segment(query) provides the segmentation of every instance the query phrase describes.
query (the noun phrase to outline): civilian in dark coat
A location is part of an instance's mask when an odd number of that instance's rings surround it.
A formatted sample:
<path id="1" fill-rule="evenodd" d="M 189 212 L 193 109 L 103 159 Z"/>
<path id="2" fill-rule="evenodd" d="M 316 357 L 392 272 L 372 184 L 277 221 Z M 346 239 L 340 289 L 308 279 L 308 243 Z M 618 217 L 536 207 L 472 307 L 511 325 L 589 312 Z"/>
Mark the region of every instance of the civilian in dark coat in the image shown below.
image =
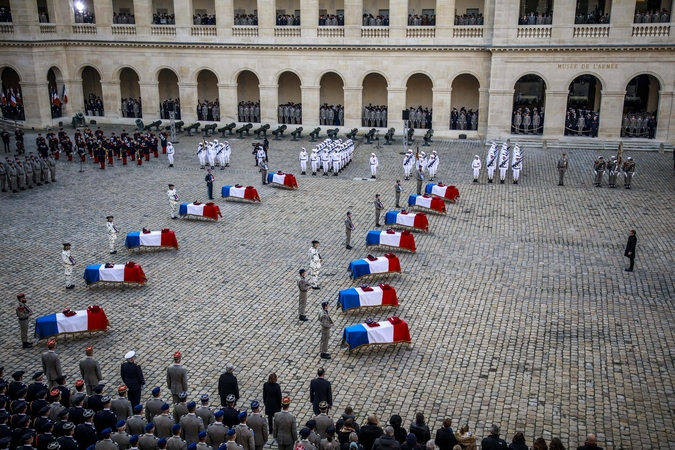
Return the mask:
<path id="1" fill-rule="evenodd" d="M 380 428 L 377 415 L 372 413 L 368 418 L 368 423 L 360 428 L 359 439 L 359 443 L 363 446 L 365 450 L 371 450 L 375 440 L 384 434 L 382 428 Z"/>
<path id="2" fill-rule="evenodd" d="M 514 436 L 511 443 L 508 448 L 510 450 L 528 450 L 528 447 L 525 442 L 525 438 L 522 432 L 517 432 Z"/>
<path id="3" fill-rule="evenodd" d="M 585 445 L 581 446 L 578 447 L 577 450 L 603 450 L 602 448 L 597 446 L 597 439 L 595 434 L 591 433 L 589 433 L 586 438 Z"/>
<path id="4" fill-rule="evenodd" d="M 434 442 L 439 449 L 440 450 L 453 450 L 454 446 L 458 444 L 453 431 L 451 427 L 453 421 L 449 418 L 446 418 L 443 422 L 443 427 L 436 431 L 436 434 Z"/>
<path id="5" fill-rule="evenodd" d="M 630 267 L 623 270 L 627 271 L 633 271 L 634 266 L 634 262 L 636 251 L 636 242 L 637 244 L 636 231 L 631 229 L 627 243 L 625 251 L 624 256 L 628 257 L 630 261 Z"/>
<path id="6" fill-rule="evenodd" d="M 499 437 L 500 428 L 496 425 L 492 425 L 491 430 L 491 434 L 483 439 L 481 443 L 481 450 L 507 450 L 507 444 L 504 440 Z"/>
<path id="7" fill-rule="evenodd" d="M 281 404 L 282 394 L 281 389 L 277 381 L 277 377 L 275 373 L 269 374 L 268 380 L 263 387 L 263 401 L 265 408 L 265 412 L 268 418 L 269 430 L 273 430 L 273 418 L 276 413 L 281 411 Z"/>
<path id="8" fill-rule="evenodd" d="M 218 390 L 221 400 L 221 405 L 224 406 L 226 405 L 226 399 L 227 395 L 231 394 L 235 396 L 235 404 L 239 397 L 239 391 L 237 378 L 233 374 L 234 367 L 231 363 L 226 366 L 226 371 L 220 376 L 218 386 Z"/>
<path id="9" fill-rule="evenodd" d="M 414 421 L 411 425 L 409 431 L 416 436 L 418 442 L 420 447 L 424 447 L 431 438 L 430 430 L 425 421 L 424 415 L 421 413 L 417 413 Z"/>
<path id="10" fill-rule="evenodd" d="M 310 382 L 310 400 L 313 404 L 313 409 L 315 414 L 320 414 L 319 405 L 320 401 L 326 401 L 330 409 L 333 403 L 332 400 L 332 392 L 331 383 L 324 378 L 325 374 L 325 370 L 323 368 L 319 368 L 317 372 L 318 377 L 314 379 Z"/>
<path id="11" fill-rule="evenodd" d="M 145 382 L 141 368 L 135 362 L 135 352 L 131 351 L 125 355 L 126 362 L 122 364 L 121 371 L 121 377 L 128 390 L 128 397 L 133 406 L 135 406 L 141 403 L 141 392 L 142 388 L 145 384 Z"/>

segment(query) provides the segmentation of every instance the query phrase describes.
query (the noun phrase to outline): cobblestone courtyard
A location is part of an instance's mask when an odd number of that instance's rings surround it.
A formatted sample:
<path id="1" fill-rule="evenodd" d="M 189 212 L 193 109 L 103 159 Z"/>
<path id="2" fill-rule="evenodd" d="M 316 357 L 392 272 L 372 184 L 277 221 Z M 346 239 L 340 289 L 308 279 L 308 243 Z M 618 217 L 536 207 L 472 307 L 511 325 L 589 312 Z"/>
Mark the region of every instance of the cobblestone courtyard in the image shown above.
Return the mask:
<path id="1" fill-rule="evenodd" d="M 417 253 L 398 252 L 403 274 L 369 280 L 372 284 L 385 280 L 397 289 L 400 307 L 341 312 L 334 307 L 339 290 L 357 286 L 345 270 L 350 261 L 386 251 L 365 247 L 366 232 L 374 227 L 373 195 L 381 192 L 386 211 L 394 209 L 394 181 L 402 176 L 402 143 L 377 149 L 358 140 L 354 161 L 340 177 L 300 176 L 298 154 L 301 145 L 312 151 L 307 137 L 298 142 L 270 140 L 269 169 L 296 173 L 299 185 L 297 192 L 263 185 L 251 154 L 253 139 L 232 140 L 232 167 L 215 171 L 214 193 L 224 216 L 218 223 L 170 219 L 166 192 L 169 181 L 175 184 L 182 201 L 206 200 L 205 171 L 200 171 L 195 149 L 201 138 L 178 137 L 175 168 L 169 170 L 165 155 L 139 167 L 117 161 L 103 172 L 89 160 L 81 174 L 77 162 L 57 161 L 57 182 L 17 194 L 0 194 L 1 274 L 5 318 L 0 353 L 8 377 L 15 370 L 38 370 L 45 342 L 22 351 L 15 312 L 15 293 L 26 292 L 34 318 L 69 308 L 78 310 L 95 303 L 104 307 L 111 321 L 109 332 L 60 337 L 58 349 L 70 387 L 79 376 L 78 366 L 87 345 L 93 344 L 111 394 L 120 380 L 119 369 L 127 350 L 136 350 L 147 381 L 144 400 L 154 385 L 166 387 L 166 370 L 174 351 L 181 350 L 190 381 L 190 400 L 209 392 L 217 404 L 217 380 L 228 362 L 234 363 L 241 390 L 240 407 L 262 397 L 262 386 L 270 372 L 276 372 L 282 389 L 294 399 L 291 408 L 302 424 L 312 415 L 308 389 L 317 367 L 324 366 L 333 385 L 335 417 L 348 405 L 355 408 L 360 424 L 373 411 L 386 421 L 392 413 L 402 415 L 406 429 L 418 411 L 425 413 L 431 430 L 438 430 L 444 417 L 452 417 L 455 430 L 465 423 L 482 439 L 493 422 L 501 425 L 505 440 L 522 430 L 529 444 L 537 437 L 560 437 L 568 449 L 583 443 L 586 432 L 597 432 L 600 446 L 611 449 L 675 448 L 674 230 L 675 194 L 672 154 L 634 153 L 637 169 L 633 190 L 593 188 L 592 165 L 598 151 L 569 151 L 570 166 L 564 187 L 558 187 L 555 167 L 561 151 L 524 148 L 524 167 L 519 185 L 487 184 L 484 170 L 478 185 L 472 183 L 471 161 L 476 153 L 484 163 L 487 147 L 472 141 L 438 141 L 419 150 L 440 152 L 439 180 L 459 187 L 460 202 L 448 205 L 447 216 L 429 214 L 430 233 L 415 233 Z M 359 348 L 351 353 L 338 349 L 343 328 L 371 317 L 383 319 L 394 314 L 409 322 L 413 345 Z M 85 287 L 81 276 L 86 265 L 132 260 L 142 265 L 150 282 L 145 287 Z M 309 265 L 310 240 L 319 239 L 324 263 L 320 290 L 309 292 L 308 322 L 297 321 L 297 270 Z M 180 250 L 127 254 L 123 247 L 125 233 L 142 229 L 174 228 Z M 322 301 L 331 301 L 334 324 L 330 346 L 333 360 L 320 361 L 318 313 Z M 219 197 L 223 184 L 256 185 L 262 204 L 227 202 Z M 66 292 L 60 256 L 62 242 L 73 243 L 76 289 Z M 630 229 L 637 229 L 638 244 L 635 273 L 624 272 L 624 248 Z M 117 255 L 108 255 L 105 216 L 113 215 L 120 232 Z M 353 211 L 352 251 L 344 248 L 344 214 Z M 368 157 L 373 150 L 381 161 L 377 181 L 369 181 Z M 404 181 L 404 197 L 415 191 L 415 181 Z M 25 134 L 29 150 L 34 150 L 35 131 Z M 105 127 L 119 135 L 121 127 Z"/>

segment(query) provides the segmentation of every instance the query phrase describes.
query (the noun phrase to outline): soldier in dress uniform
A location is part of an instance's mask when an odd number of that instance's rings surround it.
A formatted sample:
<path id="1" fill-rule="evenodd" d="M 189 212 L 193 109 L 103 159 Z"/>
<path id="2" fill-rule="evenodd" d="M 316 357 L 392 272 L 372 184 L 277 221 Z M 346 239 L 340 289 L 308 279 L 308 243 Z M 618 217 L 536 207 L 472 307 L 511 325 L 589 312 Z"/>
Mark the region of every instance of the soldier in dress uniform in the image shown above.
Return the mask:
<path id="1" fill-rule="evenodd" d="M 9 189 L 14 193 L 18 193 L 17 186 L 17 171 L 16 167 L 12 161 L 8 160 L 7 175 L 9 182 Z"/>
<path id="2" fill-rule="evenodd" d="M 266 185 L 270 183 L 267 181 L 268 175 L 268 170 L 269 168 L 267 163 L 264 159 L 259 162 L 259 170 L 261 174 L 262 185 Z"/>
<path id="3" fill-rule="evenodd" d="M 403 162 L 403 168 L 405 176 L 405 180 L 409 180 L 413 166 L 414 166 L 414 156 L 412 150 L 413 149 L 408 149 L 404 157 Z"/>
<path id="4" fill-rule="evenodd" d="M 56 343 L 55 339 L 49 339 L 47 343 L 48 350 L 42 354 L 41 361 L 42 359 L 42 369 L 48 381 L 50 389 L 55 387 L 57 378 L 61 377 L 63 375 L 59 356 L 55 353 Z"/>
<path id="5" fill-rule="evenodd" d="M 416 175 L 416 189 L 417 195 L 422 195 L 422 190 L 423 184 L 425 177 L 423 168 L 421 166 L 417 168 Z"/>
<path id="6" fill-rule="evenodd" d="M 167 441 L 167 450 L 186 450 L 187 446 L 186 442 L 181 438 L 181 428 L 179 424 L 174 424 L 171 429 L 172 435 Z"/>
<path id="7" fill-rule="evenodd" d="M 0 162 L 0 187 L 2 192 L 7 192 L 8 181 L 7 172 L 4 163 Z"/>
<path id="8" fill-rule="evenodd" d="M 155 426 L 155 435 L 159 438 L 167 438 L 171 437 L 172 433 L 172 428 L 175 423 L 173 416 L 169 415 L 170 405 L 164 402 L 160 408 L 161 413 L 153 418 L 153 422 Z"/>
<path id="9" fill-rule="evenodd" d="M 502 146 L 500 153 L 499 163 L 498 165 L 500 173 L 500 184 L 504 184 L 509 163 L 508 156 L 509 156 L 508 147 L 505 142 Z"/>
<path id="10" fill-rule="evenodd" d="M 330 335 L 330 329 L 334 326 L 333 322 L 328 313 L 328 309 L 329 303 L 324 301 L 321 305 L 322 309 L 319 314 L 318 318 L 321 328 L 320 355 L 321 359 L 332 359 L 328 351 L 328 343 Z"/>
<path id="11" fill-rule="evenodd" d="M 314 418 L 316 425 L 316 430 L 320 437 L 323 438 L 327 437 L 326 430 L 331 427 L 334 427 L 334 422 L 332 418 L 328 416 L 328 414 L 330 407 L 328 401 L 322 399 L 318 405 L 319 413 Z"/>
<path id="12" fill-rule="evenodd" d="M 113 221 L 114 217 L 112 216 L 106 216 L 107 221 L 106 226 L 107 228 L 109 247 L 110 254 L 116 254 L 117 252 L 115 249 L 115 243 L 117 236 L 118 230 Z"/>
<path id="13" fill-rule="evenodd" d="M 80 361 L 79 366 L 81 376 L 85 383 L 88 395 L 92 395 L 92 388 L 100 383 L 103 378 L 101 372 L 100 365 L 93 357 L 94 349 L 93 351 L 93 346 L 86 346 L 85 351 L 86 357 Z"/>
<path id="14" fill-rule="evenodd" d="M 376 176 L 378 164 L 378 160 L 375 154 L 376 153 L 371 153 L 371 156 L 369 161 L 371 173 L 371 178 L 376 180 Z"/>
<path id="15" fill-rule="evenodd" d="M 181 418 L 188 413 L 187 402 L 186 404 L 187 398 L 187 392 L 182 392 L 178 394 L 179 403 L 174 404 L 174 408 L 173 415 L 175 423 L 180 423 Z"/>
<path id="16" fill-rule="evenodd" d="M 169 168 L 173 168 L 175 150 L 173 144 L 169 141 L 166 146 L 162 148 L 166 151 L 163 152 L 167 154 L 167 156 L 169 163 Z"/>
<path id="17" fill-rule="evenodd" d="M 559 161 L 558 162 L 557 166 L 559 177 L 559 186 L 564 186 L 564 178 L 566 171 L 568 167 L 568 162 L 567 158 L 566 153 L 563 153 Z"/>
<path id="18" fill-rule="evenodd" d="M 610 160 L 606 165 L 606 169 L 608 172 L 608 184 L 610 188 L 616 188 L 616 182 L 617 176 L 619 172 L 619 169 L 616 157 L 613 155 Z"/>
<path id="19" fill-rule="evenodd" d="M 236 435 L 236 442 L 245 450 L 255 450 L 255 443 L 253 434 L 247 424 L 248 416 L 247 411 L 243 411 L 238 414 L 239 420 L 239 424 L 235 427 Z"/>
<path id="20" fill-rule="evenodd" d="M 24 349 L 28 348 L 32 348 L 33 344 L 28 340 L 28 320 L 32 312 L 26 305 L 26 296 L 22 293 L 17 294 L 17 299 L 20 303 L 16 310 L 17 317 L 19 322 L 21 339 L 23 344 Z"/>
<path id="21" fill-rule="evenodd" d="M 243 447 L 236 442 L 236 430 L 233 428 L 227 431 L 228 440 L 222 447 L 224 447 L 224 450 L 243 450 Z M 292 448 L 292 444 L 290 447 Z"/>
<path id="22" fill-rule="evenodd" d="M 207 151 L 202 142 L 200 142 L 198 148 L 197 154 L 200 164 L 200 169 L 205 169 L 206 157 Z"/>
<path id="23" fill-rule="evenodd" d="M 350 244 L 352 231 L 356 228 L 355 227 L 352 220 L 352 213 L 348 210 L 344 223 L 345 223 L 346 241 L 346 249 L 352 249 L 352 246 Z"/>
<path id="24" fill-rule="evenodd" d="M 513 184 L 518 184 L 519 176 L 520 172 L 522 168 L 522 153 L 520 147 L 516 144 L 513 151 L 512 163 L 511 167 L 513 176 Z"/>
<path id="25" fill-rule="evenodd" d="M 134 406 L 134 415 L 127 420 L 127 426 L 128 432 L 132 435 L 139 435 L 143 433 L 147 422 L 143 414 L 143 405 L 138 404 Z"/>
<path id="26" fill-rule="evenodd" d="M 126 433 L 126 420 L 119 420 L 116 425 L 116 432 L 111 435 L 111 440 L 118 446 L 119 450 L 129 450 L 130 446 L 129 440 L 130 436 Z"/>
<path id="27" fill-rule="evenodd" d="M 204 425 L 202 419 L 195 415 L 196 403 L 194 402 L 187 403 L 188 413 L 179 419 L 182 431 L 182 435 L 188 445 L 198 442 L 198 436 L 204 429 Z"/>
<path id="28" fill-rule="evenodd" d="M 273 419 L 273 436 L 278 444 L 278 450 L 293 450 L 293 445 L 297 438 L 297 430 L 296 419 L 294 415 L 290 413 L 289 408 L 291 401 L 290 397 L 284 396 L 281 400 L 281 411 L 276 413 Z M 226 450 L 238 450 L 237 449 L 229 448 Z"/>
<path id="29" fill-rule="evenodd" d="M 319 240 L 313 240 L 312 245 L 309 250 L 310 262 L 310 271 L 311 269 L 310 283 L 313 289 L 321 289 L 318 285 L 319 272 L 321 268 L 322 261 L 323 261 L 318 249 L 319 244 Z"/>
<path id="30" fill-rule="evenodd" d="M 126 397 L 128 389 L 126 385 L 122 384 L 123 385 L 118 386 L 118 397 L 112 400 L 110 408 L 117 418 L 119 420 L 125 421 L 133 415 L 133 409 L 130 401 Z"/>
<path id="31" fill-rule="evenodd" d="M 486 158 L 486 163 L 488 179 L 488 183 L 493 183 L 493 179 L 495 170 L 497 166 L 497 158 L 496 143 L 492 142 Z"/>
<path id="32" fill-rule="evenodd" d="M 624 179 L 624 185 L 625 189 L 631 189 L 631 185 L 632 181 L 635 171 L 635 163 L 632 157 L 628 157 L 626 161 L 623 165 Z"/>
<path id="33" fill-rule="evenodd" d="M 201 405 L 196 408 L 195 413 L 197 416 L 201 418 L 204 424 L 205 428 L 207 428 L 213 423 L 215 419 L 214 414 L 212 410 L 209 405 L 210 398 L 208 394 L 203 394 L 200 398 Z"/>
<path id="34" fill-rule="evenodd" d="M 318 169 L 320 159 L 317 153 L 317 149 L 315 148 L 314 148 L 310 157 L 310 159 L 312 170 L 312 176 L 316 176 L 316 173 Z"/>
<path id="35" fill-rule="evenodd" d="M 227 435 L 228 427 L 223 424 L 222 419 L 224 414 L 222 410 L 217 410 L 214 414 L 214 422 L 206 429 L 207 435 L 207 443 L 214 448 L 219 448 L 222 443 L 226 441 Z"/>
<path id="36" fill-rule="evenodd" d="M 328 152 L 328 148 L 326 147 L 325 146 L 321 154 L 321 158 L 322 166 L 323 176 L 328 176 L 328 172 L 330 161 L 330 156 Z"/>
<path id="37" fill-rule="evenodd" d="M 161 406 L 165 403 L 161 396 L 161 388 L 157 386 L 151 390 L 152 397 L 147 400 L 145 405 L 146 419 L 148 423 L 153 422 L 155 416 L 161 414 Z"/>
<path id="38" fill-rule="evenodd" d="M 75 286 L 72 283 L 72 276 L 73 268 L 75 264 L 75 259 L 71 255 L 71 247 L 70 243 L 63 243 L 62 259 L 62 263 L 64 267 L 66 289 L 74 289 Z"/>
<path id="39" fill-rule="evenodd" d="M 384 208 L 384 206 L 380 199 L 380 194 L 376 194 L 375 197 L 374 203 L 375 211 L 375 222 L 376 222 L 375 226 L 377 227 L 381 227 L 380 221 L 380 217 L 381 213 Z"/>
<path id="40" fill-rule="evenodd" d="M 307 301 L 307 293 L 311 285 L 306 281 L 305 277 L 306 269 L 299 269 L 299 275 L 297 279 L 297 283 L 299 291 L 299 321 L 306 321 L 308 320 L 305 314 L 306 305 Z"/>
<path id="41" fill-rule="evenodd" d="M 604 160 L 603 156 L 599 156 L 597 160 L 594 162 L 595 180 L 595 187 L 602 187 L 602 179 L 606 168 L 606 164 Z"/>
<path id="42" fill-rule="evenodd" d="M 247 424 L 253 433 L 255 450 L 262 450 L 267 441 L 269 436 L 267 420 L 260 414 L 260 405 L 258 401 L 251 401 L 251 408 L 252 412 L 248 418 Z"/>
<path id="43" fill-rule="evenodd" d="M 157 450 L 157 439 L 154 435 L 154 423 L 150 422 L 145 426 L 144 434 L 139 436 L 138 447 L 139 450 Z"/>
<path id="44" fill-rule="evenodd" d="M 178 402 L 178 394 L 181 392 L 187 392 L 188 388 L 187 373 L 184 367 L 181 365 L 182 353 L 177 351 L 173 355 L 173 363 L 167 369 L 167 387 L 171 392 L 174 404 Z"/>
<path id="45" fill-rule="evenodd" d="M 473 180 L 474 183 L 478 183 L 478 179 L 480 175 L 480 171 L 482 166 L 481 163 L 479 155 L 475 155 L 475 157 L 472 163 L 473 175 L 474 179 Z"/>
<path id="46" fill-rule="evenodd" d="M 179 197 L 175 188 L 174 189 L 174 184 L 168 184 L 168 188 L 167 195 L 169 200 L 171 219 L 177 219 L 178 217 L 177 213 L 179 202 Z"/>
<path id="47" fill-rule="evenodd" d="M 141 403 L 141 391 L 145 384 L 145 380 L 140 366 L 135 363 L 135 351 L 128 351 L 124 356 L 126 362 L 122 364 L 121 371 L 121 379 L 128 388 L 128 392 L 129 398 L 132 404 L 135 407 Z"/>

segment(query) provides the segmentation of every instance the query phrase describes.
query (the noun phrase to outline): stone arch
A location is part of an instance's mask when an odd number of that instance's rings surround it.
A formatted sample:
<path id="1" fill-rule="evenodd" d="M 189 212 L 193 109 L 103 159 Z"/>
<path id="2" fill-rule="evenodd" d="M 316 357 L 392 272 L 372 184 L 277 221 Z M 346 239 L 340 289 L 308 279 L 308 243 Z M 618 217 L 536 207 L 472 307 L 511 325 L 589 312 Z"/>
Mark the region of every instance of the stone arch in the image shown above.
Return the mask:
<path id="1" fill-rule="evenodd" d="M 260 122 L 260 115 L 251 114 L 251 109 L 257 110 L 261 110 L 260 101 L 260 79 L 256 73 L 247 69 L 239 71 L 235 79 L 237 86 L 237 111 L 235 114 L 238 118 L 240 122 Z M 248 114 L 244 113 L 245 110 Z"/>
<path id="2" fill-rule="evenodd" d="M 63 84 L 63 76 L 62 72 L 58 66 L 51 66 L 47 72 L 48 89 L 45 93 L 48 97 L 51 107 L 51 117 L 54 118 L 62 117 L 64 114 L 64 105 L 61 104 L 63 99 L 59 96 L 62 94 Z M 54 101 L 53 93 L 60 97 L 58 101 Z M 60 86 L 61 92 L 59 89 Z"/>
<path id="3" fill-rule="evenodd" d="M 258 85 L 259 84 L 261 83 L 259 81 L 261 78 L 257 71 L 249 67 L 243 67 L 233 73 L 233 75 L 231 79 L 231 83 L 233 84 L 237 84 L 239 79 L 239 76 L 244 72 L 249 72 L 255 76 L 258 81 Z"/>
<path id="4" fill-rule="evenodd" d="M 328 115 L 321 122 L 327 125 L 340 126 L 344 125 L 344 80 L 340 75 L 334 72 L 326 71 L 320 79 L 320 107 L 319 114 L 321 120 L 321 108 L 327 108 L 326 111 L 330 111 L 333 116 L 333 121 L 330 123 Z"/>
<path id="5" fill-rule="evenodd" d="M 376 114 L 373 118 L 374 113 L 381 115 L 383 111 L 387 112 L 386 116 L 389 117 L 388 110 L 388 81 L 384 74 L 377 71 L 371 71 L 362 80 L 362 108 L 361 112 L 362 118 L 362 126 L 370 127 L 381 126 L 387 127 L 387 121 L 378 119 Z"/>
<path id="6" fill-rule="evenodd" d="M 120 95 L 122 116 L 130 118 L 138 118 L 142 117 L 141 93 L 140 88 L 140 80 L 138 72 L 131 67 L 125 67 L 120 70 L 118 75 L 120 83 Z"/>
<path id="7" fill-rule="evenodd" d="M 179 82 L 180 84 L 180 72 L 174 68 L 170 66 L 162 66 L 158 68 L 157 69 L 154 74 L 154 79 L 158 80 L 161 73 L 165 71 L 169 71 L 173 73 L 176 78 L 178 84 Z"/>
<path id="8" fill-rule="evenodd" d="M 277 80 L 277 84 L 281 84 L 281 77 L 287 74 L 293 74 L 299 79 L 300 83 L 300 85 L 304 85 L 303 80 L 301 74 L 295 70 L 293 69 L 288 68 L 277 71 L 273 77 L 273 79 Z"/>
<path id="9" fill-rule="evenodd" d="M 196 76 L 198 100 L 201 102 L 204 101 L 214 102 L 218 98 L 219 94 L 218 86 L 219 80 L 217 75 L 212 69 L 204 68 L 198 71 Z"/>
<path id="10" fill-rule="evenodd" d="M 85 111 L 87 115 L 104 115 L 104 112 L 106 105 L 103 104 L 103 98 L 100 71 L 94 66 L 88 65 L 81 68 L 80 71 L 82 83 L 82 97 L 85 103 Z"/>
<path id="11" fill-rule="evenodd" d="M 480 83 L 478 79 L 474 74 L 468 73 L 461 73 L 454 78 L 451 85 L 451 103 L 452 113 L 450 119 L 450 129 L 456 130 L 461 129 L 473 130 L 477 129 Z M 461 112 L 464 114 L 461 124 L 459 120 Z M 466 118 L 466 125 L 464 128 L 464 121 Z"/>
<path id="12" fill-rule="evenodd" d="M 320 73 L 319 74 L 315 80 L 315 85 L 320 85 L 321 81 L 326 74 L 334 74 L 341 78 L 343 85 L 346 83 L 345 78 L 339 71 L 334 70 L 330 69 L 326 69 Z"/>
<path id="13" fill-rule="evenodd" d="M 603 83 L 598 77 L 593 74 L 582 74 L 573 79 L 568 87 L 568 97 L 565 118 L 565 135 L 571 135 L 591 137 L 597 137 L 601 99 L 601 94 Z"/>
<path id="14" fill-rule="evenodd" d="M 568 78 L 564 87 L 567 88 L 576 80 L 583 77 L 593 77 L 597 79 L 599 81 L 601 88 L 603 87 L 607 88 L 608 84 L 603 77 L 595 73 L 580 73 Z"/>
<path id="15" fill-rule="evenodd" d="M 141 71 L 140 71 L 135 67 L 134 66 L 129 64 L 125 64 L 118 67 L 116 71 L 113 76 L 113 79 L 121 79 L 121 74 L 125 69 L 129 69 L 136 73 L 137 78 L 138 77 L 140 83 L 141 79 Z"/>
<path id="16" fill-rule="evenodd" d="M 626 91 L 623 108 L 623 112 L 621 125 L 621 137 L 641 137 L 654 138 L 659 119 L 659 95 L 662 85 L 658 78 L 654 75 L 649 73 L 641 73 L 630 79 L 626 86 Z"/>
<path id="17" fill-rule="evenodd" d="M 297 124 L 301 123 L 301 115 L 298 110 L 302 108 L 301 101 L 302 101 L 301 80 L 299 76 L 293 71 L 285 71 L 278 75 L 278 119 L 280 119 L 280 123 Z M 280 116 L 279 112 L 283 107 L 284 114 Z"/>
<path id="18" fill-rule="evenodd" d="M 2 106 L 2 117 L 13 120 L 25 120 L 25 116 L 23 110 L 23 99 L 21 89 L 21 77 L 18 71 L 16 71 L 12 66 L 5 66 L 0 69 L 0 82 L 2 90 L 6 97 L 7 107 Z"/>
<path id="19" fill-rule="evenodd" d="M 513 109 L 511 119 L 511 132 L 516 134 L 523 133 L 543 134 L 544 121 L 542 114 L 544 110 L 546 97 L 546 91 L 548 84 L 544 77 L 539 74 L 534 72 L 521 75 L 514 84 Z"/>
<path id="20" fill-rule="evenodd" d="M 430 117 L 433 106 L 433 80 L 425 73 L 419 72 L 410 75 L 407 80 L 406 85 L 406 106 L 410 111 L 409 127 L 418 128 L 425 128 L 430 127 L 430 121 L 427 119 Z"/>
<path id="21" fill-rule="evenodd" d="M 366 78 L 373 74 L 375 74 L 379 75 L 384 79 L 387 86 L 391 85 L 390 84 L 390 81 L 388 76 L 385 72 L 378 70 L 370 70 L 370 71 L 366 73 L 361 77 L 360 78 L 358 83 L 359 85 L 363 85 Z"/>

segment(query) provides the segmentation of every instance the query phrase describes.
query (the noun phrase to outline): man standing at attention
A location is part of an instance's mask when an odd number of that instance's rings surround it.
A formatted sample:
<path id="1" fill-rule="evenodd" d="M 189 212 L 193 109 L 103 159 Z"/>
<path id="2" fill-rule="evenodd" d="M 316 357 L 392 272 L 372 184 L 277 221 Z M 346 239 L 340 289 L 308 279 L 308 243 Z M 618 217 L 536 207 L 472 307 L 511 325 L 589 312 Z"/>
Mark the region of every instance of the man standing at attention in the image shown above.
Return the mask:
<path id="1" fill-rule="evenodd" d="M 307 295 L 308 289 L 312 286 L 305 280 L 305 269 L 299 269 L 299 276 L 297 280 L 297 284 L 299 289 L 299 321 L 306 321 L 308 320 L 305 314 L 306 305 L 307 301 Z"/>
<path id="2" fill-rule="evenodd" d="M 106 216 L 107 221 L 106 225 L 108 234 L 109 248 L 110 254 L 116 254 L 117 252 L 115 249 L 115 243 L 117 236 L 118 230 L 113 221 L 114 217 L 112 216 Z"/>
<path id="3" fill-rule="evenodd" d="M 170 207 L 171 219 L 178 219 L 177 211 L 178 207 L 179 197 L 175 188 L 174 189 L 174 184 L 168 184 L 168 188 L 167 195 L 169 199 Z"/>
<path id="4" fill-rule="evenodd" d="M 41 358 L 42 360 L 42 369 L 49 383 L 49 388 L 52 389 L 56 384 L 57 379 L 62 376 L 62 370 L 59 356 L 55 353 L 56 341 L 53 339 L 49 339 L 47 343 L 48 351 L 43 353 Z"/>
<path id="5" fill-rule="evenodd" d="M 313 239 L 312 246 L 309 250 L 310 262 L 310 268 L 311 272 L 310 283 L 312 285 L 312 289 L 319 290 L 318 282 L 319 272 L 321 268 L 322 260 L 321 256 L 318 249 L 319 241 Z"/>
<path id="6" fill-rule="evenodd" d="M 376 225 L 375 223 L 376 228 L 381 226 L 380 222 L 380 218 L 381 212 L 384 208 L 383 204 L 380 199 L 380 194 L 376 194 L 375 197 L 374 203 L 375 211 L 375 219 Z"/>
<path id="7" fill-rule="evenodd" d="M 346 249 L 352 249 L 352 246 L 350 244 L 352 231 L 355 229 L 354 225 L 352 221 L 352 213 L 348 210 L 347 215 L 345 221 L 346 243 Z"/>
<path id="8" fill-rule="evenodd" d="M 332 390 L 331 383 L 325 379 L 325 371 L 322 367 L 317 370 L 317 377 L 310 382 L 310 400 L 313 405 L 313 410 L 315 414 L 320 414 L 320 403 L 324 401 L 329 405 L 327 406 L 332 407 Z"/>
<path id="9" fill-rule="evenodd" d="M 87 392 L 87 395 L 92 395 L 92 391 L 94 386 L 98 385 L 103 378 L 101 372 L 100 365 L 93 357 L 93 347 L 88 345 L 85 349 L 86 357 L 80 361 L 79 367 L 81 376 L 85 383 Z"/>
<path id="10" fill-rule="evenodd" d="M 75 264 L 75 259 L 71 255 L 70 249 L 71 247 L 71 243 L 63 243 L 62 259 L 62 263 L 64 267 L 65 275 L 66 289 L 74 289 L 75 286 L 72 283 L 72 277 L 73 267 Z"/>
<path id="11" fill-rule="evenodd" d="M 332 359 L 328 351 L 328 342 L 330 335 L 330 329 L 334 324 L 328 313 L 328 309 L 329 303 L 324 301 L 321 305 L 322 309 L 319 315 L 319 321 L 321 326 L 321 330 L 320 355 L 322 359 Z"/>
<path id="12" fill-rule="evenodd" d="M 145 382 L 142 371 L 140 366 L 135 363 L 135 351 L 130 351 L 124 355 L 126 362 L 121 365 L 121 376 L 122 380 L 128 389 L 128 398 L 134 407 L 141 404 L 141 392 L 145 384 Z"/>
<path id="13" fill-rule="evenodd" d="M 211 169 L 207 169 L 207 173 L 205 177 L 205 181 L 207 185 L 207 189 L 208 195 L 209 200 L 213 200 L 213 183 L 215 179 L 211 172 Z"/>
<path id="14" fill-rule="evenodd" d="M 173 357 L 174 363 L 167 368 L 167 387 L 171 392 L 174 404 L 179 403 L 178 394 L 181 392 L 187 392 L 188 390 L 187 373 L 185 369 L 181 364 L 182 355 L 181 352 L 174 352 Z"/>
<path id="15" fill-rule="evenodd" d="M 636 250 L 636 242 L 637 244 L 636 231 L 631 229 L 628 239 L 624 255 L 629 258 L 630 262 L 629 268 L 625 268 L 624 271 L 632 272 L 634 267 L 634 262 Z"/>
<path id="16" fill-rule="evenodd" d="M 562 156 L 558 162 L 557 167 L 559 175 L 559 186 L 564 186 L 564 178 L 566 171 L 568 167 L 568 161 L 566 155 L 566 153 L 563 153 Z"/>

